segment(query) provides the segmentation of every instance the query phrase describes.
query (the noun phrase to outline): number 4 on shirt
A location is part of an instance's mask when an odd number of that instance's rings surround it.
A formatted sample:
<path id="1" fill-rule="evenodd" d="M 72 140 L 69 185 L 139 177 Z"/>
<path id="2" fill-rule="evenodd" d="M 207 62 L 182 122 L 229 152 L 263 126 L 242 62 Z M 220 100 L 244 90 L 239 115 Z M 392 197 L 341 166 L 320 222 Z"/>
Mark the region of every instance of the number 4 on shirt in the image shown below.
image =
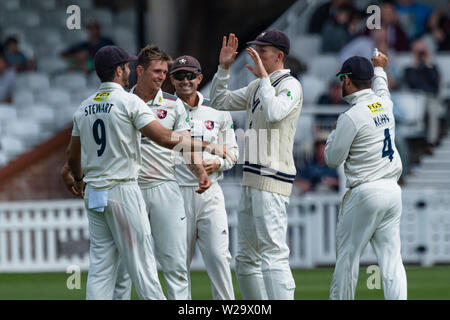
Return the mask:
<path id="1" fill-rule="evenodd" d="M 389 159 L 392 163 L 394 152 L 393 148 L 392 150 L 392 146 L 391 139 L 389 130 L 388 128 L 384 130 L 384 135 L 385 137 L 383 142 L 382 157 L 383 158 L 389 156 Z"/>

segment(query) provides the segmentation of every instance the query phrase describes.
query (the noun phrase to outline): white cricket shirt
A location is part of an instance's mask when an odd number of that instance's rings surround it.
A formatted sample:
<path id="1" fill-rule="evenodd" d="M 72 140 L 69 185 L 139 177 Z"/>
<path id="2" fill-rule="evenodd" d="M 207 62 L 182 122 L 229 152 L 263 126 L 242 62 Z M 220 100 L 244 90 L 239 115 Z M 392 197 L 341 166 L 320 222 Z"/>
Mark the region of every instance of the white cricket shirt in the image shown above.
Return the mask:
<path id="1" fill-rule="evenodd" d="M 398 180 L 402 171 L 402 166 L 400 156 L 395 145 L 395 121 L 393 113 L 393 105 L 387 85 L 387 75 L 381 67 L 375 67 L 374 72 L 373 89 L 366 89 L 358 91 L 343 98 L 352 105 L 349 110 L 339 116 L 336 129 L 331 132 L 327 139 L 325 151 L 325 159 L 329 167 L 336 168 L 344 161 L 344 171 L 347 179 L 345 187 L 352 188 L 366 182 L 392 178 Z"/>
<path id="2" fill-rule="evenodd" d="M 179 152 L 173 151 L 159 145 L 145 136 L 142 136 L 141 144 L 142 160 L 142 167 L 139 173 L 138 183 L 141 188 L 150 188 L 158 185 L 166 181 L 176 181 L 175 174 L 175 160 Z M 185 109 L 181 101 L 177 101 L 177 97 L 164 92 L 160 88 L 154 99 L 146 102 L 147 106 L 154 114 L 161 125 L 170 130 L 181 131 L 190 129 Z M 131 91 L 134 92 L 134 87 Z"/>
<path id="3" fill-rule="evenodd" d="M 73 125 L 72 136 L 79 136 L 81 143 L 81 160 L 85 183 L 96 189 L 110 189 L 119 183 L 137 179 L 141 164 L 141 148 L 140 144 L 141 134 L 139 130 L 156 119 L 151 111 L 141 99 L 135 95 L 125 91 L 121 85 L 113 82 L 103 82 L 98 91 L 83 101 L 73 117 Z"/>
<path id="4" fill-rule="evenodd" d="M 192 138 L 217 144 L 226 145 L 232 153 L 237 161 L 238 157 L 238 146 L 236 140 L 232 118 L 229 112 L 219 111 L 211 108 L 209 100 L 205 99 L 201 93 L 197 92 L 199 99 L 198 106 L 192 107 L 185 103 L 180 99 L 184 106 L 188 117 L 190 134 Z M 188 168 L 179 156 L 175 169 L 176 178 L 180 186 L 198 186 L 198 179 Z M 209 176 L 211 183 L 221 180 L 223 177 L 223 171 L 231 169 L 235 163 L 221 158 L 206 152 L 202 152 L 202 159 L 219 159 L 221 164 L 219 169 Z"/>

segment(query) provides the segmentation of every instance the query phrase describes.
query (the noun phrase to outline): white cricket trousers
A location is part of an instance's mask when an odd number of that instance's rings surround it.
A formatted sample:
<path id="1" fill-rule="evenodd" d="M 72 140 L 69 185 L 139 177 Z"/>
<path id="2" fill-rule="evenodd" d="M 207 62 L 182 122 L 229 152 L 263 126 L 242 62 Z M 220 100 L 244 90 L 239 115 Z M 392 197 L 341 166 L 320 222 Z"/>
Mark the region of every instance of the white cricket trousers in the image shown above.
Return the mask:
<path id="1" fill-rule="evenodd" d="M 187 264 L 187 226 L 183 200 L 177 181 L 168 181 L 154 187 L 141 189 L 146 206 L 151 228 L 156 257 L 164 274 L 166 285 L 168 299 L 173 300 L 185 300 L 189 299 L 189 290 Z M 114 294 L 114 300 L 129 300 L 131 296 L 131 281 L 123 263 L 120 263 Z"/>
<path id="2" fill-rule="evenodd" d="M 236 258 L 236 275 L 244 300 L 294 300 L 295 283 L 289 265 L 289 249 L 286 242 L 287 226 L 287 209 L 289 202 L 289 197 L 244 186 L 242 190 L 238 215 L 238 252 Z"/>
<path id="3" fill-rule="evenodd" d="M 165 299 L 158 277 L 156 265 L 151 244 L 151 232 L 141 192 L 136 182 L 130 182 L 117 185 L 108 191 L 108 201 L 105 210 L 101 213 L 88 209 L 89 188 L 86 188 L 85 205 L 88 213 L 90 240 L 90 261 L 86 293 L 86 299 L 92 299 L 109 300 L 113 298 L 113 294 L 117 271 L 119 254 L 122 258 L 133 282 L 140 299 Z"/>
<path id="4" fill-rule="evenodd" d="M 229 251 L 229 235 L 227 217 L 222 189 L 218 183 L 214 182 L 204 193 L 200 194 L 196 193 L 197 187 L 185 187 L 179 186 L 184 199 L 185 211 L 187 219 L 187 242 L 188 246 L 187 253 L 187 262 L 189 271 L 195 249 L 195 244 L 198 244 L 206 269 L 212 285 L 212 295 L 215 300 L 235 300 L 230 264 L 231 260 L 231 255 Z M 191 290 L 189 289 L 190 298 L 191 298 Z M 189 288 L 191 285 L 189 279 Z"/>
<path id="5" fill-rule="evenodd" d="M 345 195 L 342 202 L 336 230 L 336 255 L 337 259 L 330 290 L 330 299 L 339 300 L 347 300 L 354 299 L 358 277 L 360 257 L 368 242 L 370 242 L 377 257 L 381 273 L 385 299 L 392 300 L 403 300 L 407 298 L 407 284 L 406 275 L 401 256 L 400 231 L 400 220 L 402 208 L 401 189 L 394 179 L 384 179 L 362 184 L 348 191 Z"/>

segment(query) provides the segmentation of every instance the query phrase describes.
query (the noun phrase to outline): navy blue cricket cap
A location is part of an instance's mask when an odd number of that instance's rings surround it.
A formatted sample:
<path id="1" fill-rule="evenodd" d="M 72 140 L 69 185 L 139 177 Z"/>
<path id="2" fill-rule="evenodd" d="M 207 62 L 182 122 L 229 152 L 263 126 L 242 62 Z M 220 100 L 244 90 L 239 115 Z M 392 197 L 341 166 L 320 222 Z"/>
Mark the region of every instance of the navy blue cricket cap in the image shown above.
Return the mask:
<path id="1" fill-rule="evenodd" d="M 177 58 L 176 58 L 171 67 L 170 74 L 171 75 L 175 73 L 180 70 L 193 72 L 196 73 L 201 73 L 201 66 L 198 60 L 191 56 L 185 55 Z"/>
<path id="2" fill-rule="evenodd" d="M 353 56 L 344 61 L 340 71 L 335 75 L 338 77 L 345 75 L 349 75 L 349 78 L 357 80 L 371 80 L 374 75 L 374 69 L 372 63 L 366 58 L 359 56 Z"/>
<path id="3" fill-rule="evenodd" d="M 272 30 L 267 30 L 258 35 L 255 40 L 246 43 L 250 45 L 270 45 L 275 47 L 281 50 L 287 55 L 289 54 L 290 46 L 290 40 L 286 34 L 279 30 L 274 29 Z"/>
<path id="4" fill-rule="evenodd" d="M 109 70 L 122 63 L 137 60 L 136 56 L 128 54 L 124 49 L 117 46 L 110 45 L 104 46 L 97 51 L 94 58 L 94 64 L 96 72 L 99 73 Z"/>

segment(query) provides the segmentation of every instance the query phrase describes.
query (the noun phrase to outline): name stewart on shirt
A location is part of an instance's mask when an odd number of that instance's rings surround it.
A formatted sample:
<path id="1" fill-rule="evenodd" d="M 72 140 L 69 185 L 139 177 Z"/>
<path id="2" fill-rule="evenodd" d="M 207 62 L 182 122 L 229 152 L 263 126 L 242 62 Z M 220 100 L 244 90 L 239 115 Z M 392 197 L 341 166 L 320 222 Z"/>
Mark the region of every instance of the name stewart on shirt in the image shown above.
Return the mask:
<path id="1" fill-rule="evenodd" d="M 100 104 L 92 104 L 88 106 L 85 107 L 85 116 L 101 113 L 110 113 L 111 109 L 113 106 L 113 104 L 111 103 L 102 103 Z"/>

